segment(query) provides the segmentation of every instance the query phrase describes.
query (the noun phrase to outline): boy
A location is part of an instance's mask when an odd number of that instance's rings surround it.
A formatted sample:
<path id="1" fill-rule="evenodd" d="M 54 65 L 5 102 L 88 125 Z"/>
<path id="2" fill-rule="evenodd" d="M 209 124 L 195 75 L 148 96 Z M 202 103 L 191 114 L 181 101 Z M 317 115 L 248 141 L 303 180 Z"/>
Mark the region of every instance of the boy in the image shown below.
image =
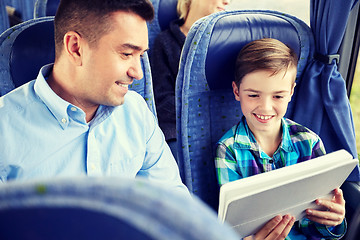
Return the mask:
<path id="1" fill-rule="evenodd" d="M 231 128 L 218 142 L 215 161 L 220 186 L 225 183 L 311 159 L 325 154 L 325 150 L 321 139 L 314 133 L 308 129 L 284 117 L 288 105 L 294 92 L 297 68 L 297 56 L 292 50 L 278 40 L 272 39 L 260 39 L 247 44 L 240 52 L 237 58 L 236 65 L 235 80 L 232 84 L 235 99 L 240 102 L 243 114 L 244 115 L 238 124 Z M 345 202 L 340 189 L 335 189 L 334 197 L 331 201 L 319 199 L 315 202 L 319 205 L 324 206 L 328 211 L 307 210 L 307 218 L 300 221 L 292 227 L 287 239 L 339 238 L 343 236 L 346 230 L 344 219 L 345 211 Z"/>

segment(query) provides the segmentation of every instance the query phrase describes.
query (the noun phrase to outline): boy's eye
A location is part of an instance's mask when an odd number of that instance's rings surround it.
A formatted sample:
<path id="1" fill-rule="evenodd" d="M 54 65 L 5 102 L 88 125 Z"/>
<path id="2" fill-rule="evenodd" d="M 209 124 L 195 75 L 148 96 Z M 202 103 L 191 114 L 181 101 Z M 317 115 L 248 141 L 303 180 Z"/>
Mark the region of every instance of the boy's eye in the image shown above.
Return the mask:
<path id="1" fill-rule="evenodd" d="M 278 99 L 282 99 L 284 97 L 282 96 L 276 95 L 278 96 L 274 96 L 274 98 Z"/>
<path id="2" fill-rule="evenodd" d="M 249 98 L 254 98 L 260 96 L 256 94 L 251 94 L 247 96 L 251 97 Z"/>

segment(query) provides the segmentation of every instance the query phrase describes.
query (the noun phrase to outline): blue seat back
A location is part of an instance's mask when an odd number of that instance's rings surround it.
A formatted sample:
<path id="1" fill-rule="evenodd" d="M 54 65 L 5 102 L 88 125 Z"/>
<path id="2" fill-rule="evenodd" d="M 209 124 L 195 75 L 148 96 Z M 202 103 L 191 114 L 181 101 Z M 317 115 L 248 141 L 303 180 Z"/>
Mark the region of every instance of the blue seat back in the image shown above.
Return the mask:
<path id="1" fill-rule="evenodd" d="M 149 37 L 149 43 L 150 51 L 151 53 L 151 48 L 155 39 L 160 32 L 168 28 L 171 21 L 177 19 L 178 17 L 176 9 L 177 4 L 177 0 L 151 0 L 152 3 L 154 8 L 155 13 L 154 20 L 148 23 L 148 27 L 149 31 L 148 35 Z"/>
<path id="2" fill-rule="evenodd" d="M 55 56 L 54 33 L 53 17 L 42 17 L 24 22 L 9 29 L 0 35 L 0 96 L 1 96 L 31 80 L 36 78 L 41 67 L 46 64 L 54 62 Z M 142 60 L 142 64 L 144 75 L 143 79 L 134 81 L 128 88 L 137 92 L 145 99 L 151 111 L 156 115 L 155 105 L 153 96 L 152 83 L 149 60 L 146 54 Z"/>
<path id="3" fill-rule="evenodd" d="M 220 224 L 215 213 L 198 200 L 173 192 L 140 179 L 104 178 L 78 178 L 20 182 L 11 182 L 0 186 L 0 239 L 55 239 L 97 239 L 162 240 L 172 239 L 185 240 L 205 239 L 212 240 L 229 239 L 237 239 L 236 235 L 229 226 Z"/>
<path id="4" fill-rule="evenodd" d="M 34 18 L 49 16 L 55 16 L 60 0 L 36 0 L 34 8 Z"/>
<path id="5" fill-rule="evenodd" d="M 0 34 L 4 31 L 9 28 L 10 24 L 9 25 L 9 20 L 8 15 L 6 9 L 6 5 L 4 0 L 0 0 Z"/>
<path id="6" fill-rule="evenodd" d="M 188 35 L 183 50 L 176 85 L 176 101 L 179 161 L 182 161 L 185 183 L 188 188 L 216 210 L 218 205 L 218 189 L 214 161 L 215 145 L 225 132 L 238 123 L 242 115 L 240 104 L 235 100 L 232 90 L 231 84 L 234 79 L 235 60 L 241 48 L 250 41 L 262 38 L 276 38 L 293 48 L 299 57 L 298 72 L 296 82 L 300 84 L 302 75 L 308 61 L 313 55 L 314 40 L 310 28 L 299 19 L 285 14 L 272 11 L 229 11 L 214 14 L 195 23 Z M 293 111 L 293 102 L 290 102 L 287 115 Z M 296 99 L 296 91 L 293 98 Z"/>

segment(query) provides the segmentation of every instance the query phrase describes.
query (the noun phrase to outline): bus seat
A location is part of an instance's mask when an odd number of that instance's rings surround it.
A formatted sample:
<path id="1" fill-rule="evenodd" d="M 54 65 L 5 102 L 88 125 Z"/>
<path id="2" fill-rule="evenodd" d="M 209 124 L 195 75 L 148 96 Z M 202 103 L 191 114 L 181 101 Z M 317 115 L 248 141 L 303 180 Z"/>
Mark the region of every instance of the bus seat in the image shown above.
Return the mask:
<path id="1" fill-rule="evenodd" d="M 353 215 L 349 224 L 348 230 L 345 236 L 344 240 L 359 240 L 360 238 L 360 204 L 357 209 L 355 211 Z"/>
<path id="2" fill-rule="evenodd" d="M 36 0 L 34 8 L 34 18 L 49 16 L 55 16 L 60 0 Z"/>
<path id="3" fill-rule="evenodd" d="M 148 32 L 149 40 L 149 45 L 150 51 L 151 53 L 151 48 L 153 45 L 155 39 L 160 32 L 168 28 L 171 21 L 177 19 L 178 17 L 176 9 L 177 4 L 177 0 L 151 0 L 152 3 L 154 8 L 155 13 L 154 20 L 148 23 L 148 27 L 149 33 Z"/>
<path id="4" fill-rule="evenodd" d="M 10 27 L 10 25 L 8 15 L 6 9 L 6 5 L 4 0 L 0 0 L 0 34 Z"/>
<path id="5" fill-rule="evenodd" d="M 151 53 L 151 48 L 156 37 L 160 32 L 168 28 L 170 22 L 175 19 L 179 17 L 177 15 L 176 8 L 177 0 L 151 0 L 154 8 L 155 13 L 154 20 L 148 23 L 148 28 L 149 34 L 148 32 L 149 42 L 150 51 Z M 60 0 L 36 0 L 35 4 L 34 15 L 35 18 L 49 16 L 54 16 L 56 12 Z"/>
<path id="6" fill-rule="evenodd" d="M 31 80 L 36 78 L 41 67 L 46 64 L 54 62 L 55 54 L 53 17 L 49 16 L 30 20 L 22 23 L 10 28 L 0 35 L 0 96 L 5 94 Z M 141 61 L 144 74 L 143 79 L 134 81 L 129 87 L 129 89 L 138 92 L 145 100 L 150 110 L 156 115 L 156 110 L 154 102 L 150 64 L 146 53 Z"/>
<path id="7" fill-rule="evenodd" d="M 214 161 L 215 145 L 222 135 L 240 120 L 242 113 L 240 105 L 234 98 L 231 84 L 234 79 L 235 60 L 240 49 L 250 41 L 262 38 L 275 38 L 290 46 L 297 54 L 299 59 L 296 83 L 301 82 L 301 78 L 308 61 L 314 55 L 314 40 L 310 28 L 302 21 L 294 17 L 274 11 L 259 11 L 230 11 L 213 14 L 206 18 L 196 22 L 190 31 L 186 39 L 181 58 L 179 71 L 176 82 L 176 93 L 177 137 L 179 159 L 182 163 L 185 183 L 192 193 L 198 196 L 217 211 L 219 189 L 216 177 Z M 297 99 L 295 91 L 294 99 L 289 105 L 288 114 L 293 111 L 293 101 Z"/>
<path id="8" fill-rule="evenodd" d="M 35 1 L 37 0 L 5 0 L 6 5 L 13 7 L 17 10 L 16 11 L 20 13 L 22 21 L 26 21 L 31 19 L 33 18 Z"/>
<path id="9" fill-rule="evenodd" d="M 40 240 L 51 239 L 57 240 L 64 239 L 98 239 L 159 240 L 171 239 L 186 240 L 200 240 L 204 239 L 215 240 L 226 239 L 233 240 L 238 239 L 236 234 L 229 226 L 219 223 L 216 214 L 199 200 L 186 195 L 173 192 L 144 180 L 138 179 L 106 178 L 78 178 L 30 181 L 13 181 L 0 186 L 0 239 L 36 239 Z"/>

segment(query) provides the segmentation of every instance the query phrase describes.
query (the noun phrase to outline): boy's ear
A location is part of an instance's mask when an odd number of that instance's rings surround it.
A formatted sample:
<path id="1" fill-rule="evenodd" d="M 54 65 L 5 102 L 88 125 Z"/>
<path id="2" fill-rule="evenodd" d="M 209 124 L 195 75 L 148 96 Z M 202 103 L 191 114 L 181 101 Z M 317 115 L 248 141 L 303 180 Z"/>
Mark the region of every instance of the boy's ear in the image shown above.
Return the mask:
<path id="1" fill-rule="evenodd" d="M 66 33 L 64 37 L 64 48 L 67 55 L 71 62 L 72 62 L 76 65 L 80 66 L 82 63 L 82 57 L 81 50 L 82 39 L 80 35 L 76 32 L 72 31 L 70 31 Z"/>
<path id="2" fill-rule="evenodd" d="M 292 97 L 294 93 L 294 90 L 296 85 L 295 81 L 292 85 L 291 94 L 290 93 L 291 97 Z"/>
<path id="3" fill-rule="evenodd" d="M 295 81 L 292 85 L 290 95 L 289 102 L 290 102 L 294 93 L 294 89 L 295 89 L 296 84 Z"/>
<path id="4" fill-rule="evenodd" d="M 240 101 L 239 89 L 236 83 L 235 82 L 234 80 L 232 83 L 233 92 L 236 100 L 239 101 Z"/>

